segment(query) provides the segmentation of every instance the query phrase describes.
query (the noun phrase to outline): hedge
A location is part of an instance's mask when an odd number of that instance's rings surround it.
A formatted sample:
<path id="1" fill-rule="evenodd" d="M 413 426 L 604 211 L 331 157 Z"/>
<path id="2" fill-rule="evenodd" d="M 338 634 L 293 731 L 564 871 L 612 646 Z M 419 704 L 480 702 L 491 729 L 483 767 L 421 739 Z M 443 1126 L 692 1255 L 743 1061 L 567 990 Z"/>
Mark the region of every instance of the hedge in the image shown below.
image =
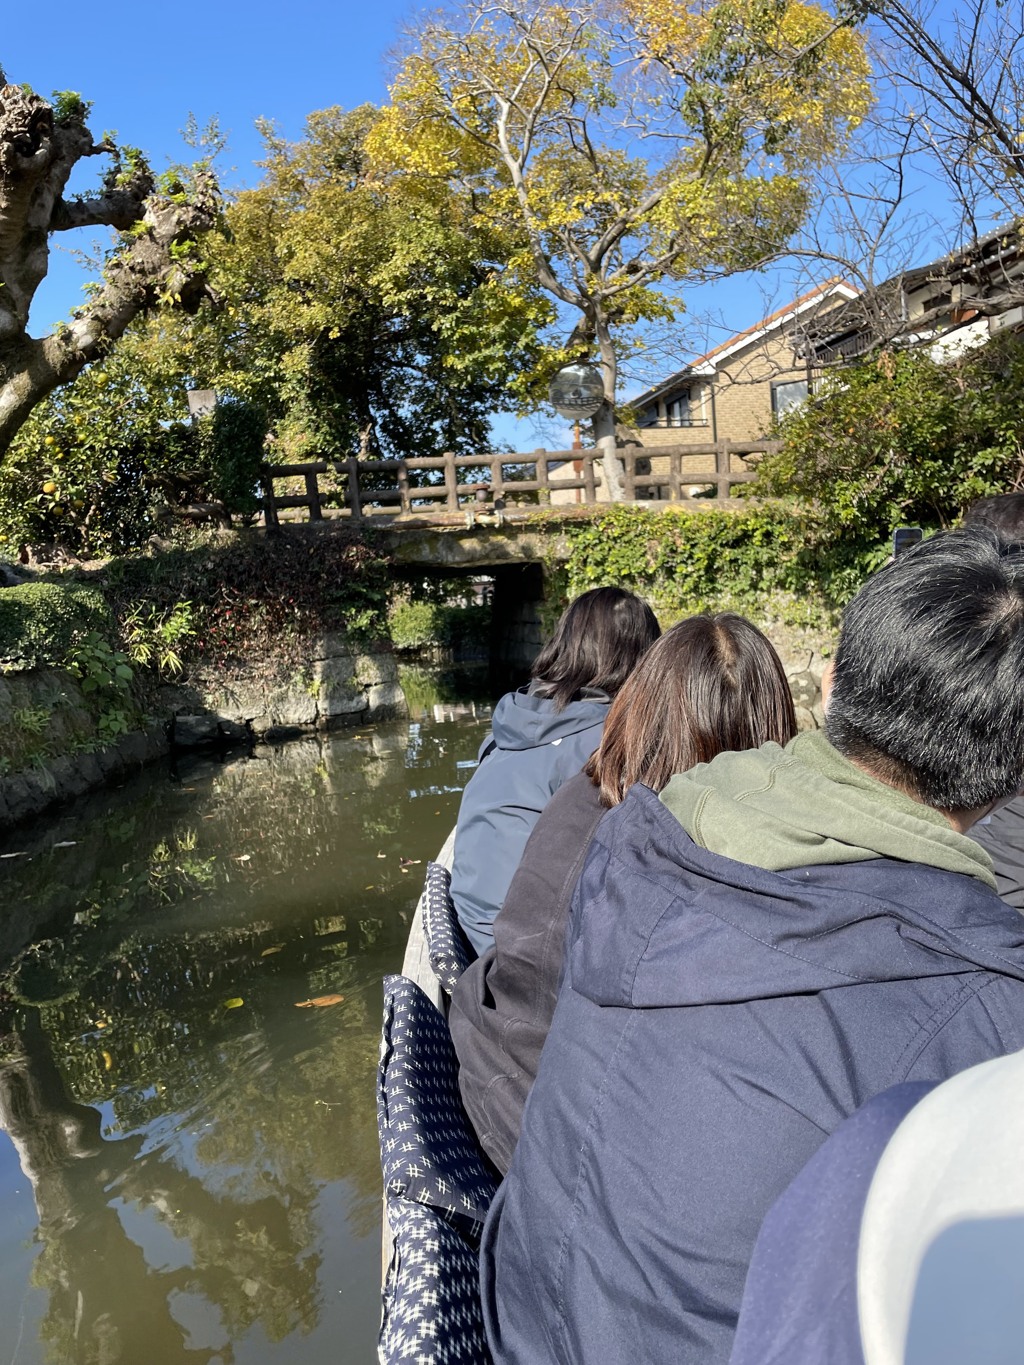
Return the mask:
<path id="1" fill-rule="evenodd" d="M 19 669 L 46 666 L 60 666 L 89 631 L 110 635 L 113 628 L 112 612 L 102 593 L 85 585 L 38 582 L 0 589 L 0 669 Z"/>

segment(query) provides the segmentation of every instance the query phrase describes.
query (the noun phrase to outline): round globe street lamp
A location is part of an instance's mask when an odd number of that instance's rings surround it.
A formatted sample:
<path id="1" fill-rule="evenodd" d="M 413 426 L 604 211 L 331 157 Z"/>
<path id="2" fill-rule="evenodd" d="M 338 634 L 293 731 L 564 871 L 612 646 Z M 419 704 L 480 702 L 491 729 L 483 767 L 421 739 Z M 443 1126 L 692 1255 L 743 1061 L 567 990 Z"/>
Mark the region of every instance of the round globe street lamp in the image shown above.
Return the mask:
<path id="1" fill-rule="evenodd" d="M 623 501 L 623 476 L 621 463 L 617 455 L 617 442 L 612 404 L 605 405 L 604 383 L 601 371 L 597 366 L 584 363 L 566 365 L 556 373 L 549 387 L 549 400 L 560 416 L 575 423 L 588 418 L 594 418 L 595 444 L 600 451 L 606 498 L 612 501 Z"/>
<path id="2" fill-rule="evenodd" d="M 592 417 L 604 403 L 604 382 L 600 371 L 594 364 L 576 363 L 562 367 L 555 375 L 549 387 L 549 399 L 558 414 L 569 421 L 575 422 Z"/>

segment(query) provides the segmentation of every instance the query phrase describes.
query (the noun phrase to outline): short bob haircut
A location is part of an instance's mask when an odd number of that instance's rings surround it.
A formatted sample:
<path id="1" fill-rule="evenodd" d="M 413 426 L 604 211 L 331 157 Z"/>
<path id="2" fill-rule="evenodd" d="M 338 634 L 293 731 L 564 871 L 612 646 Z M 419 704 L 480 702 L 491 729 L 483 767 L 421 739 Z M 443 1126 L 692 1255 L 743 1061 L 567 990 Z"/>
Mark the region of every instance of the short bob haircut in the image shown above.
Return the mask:
<path id="1" fill-rule="evenodd" d="M 533 666 L 530 692 L 551 699 L 559 711 L 587 690 L 614 696 L 660 633 L 659 623 L 648 605 L 633 593 L 617 587 L 603 587 L 586 592 L 572 602 L 560 618 L 553 637 L 541 650 Z"/>
<path id="2" fill-rule="evenodd" d="M 711 759 L 721 751 L 752 749 L 770 740 L 784 745 L 797 733 L 793 701 L 782 665 L 771 643 L 751 622 L 733 612 L 688 618 L 670 629 L 647 653 L 610 708 L 600 746 L 584 769 L 599 788 L 604 805 L 617 805 L 633 783 L 641 782 L 659 793 L 674 774 Z"/>
<path id="3" fill-rule="evenodd" d="M 990 527 L 980 526 L 934 535 L 892 561 L 863 586 L 845 611 L 825 720 L 826 735 L 836 749 L 882 780 L 940 811 L 961 812 L 976 810 L 1018 792 L 1024 784 L 1024 546 L 1002 540 Z"/>

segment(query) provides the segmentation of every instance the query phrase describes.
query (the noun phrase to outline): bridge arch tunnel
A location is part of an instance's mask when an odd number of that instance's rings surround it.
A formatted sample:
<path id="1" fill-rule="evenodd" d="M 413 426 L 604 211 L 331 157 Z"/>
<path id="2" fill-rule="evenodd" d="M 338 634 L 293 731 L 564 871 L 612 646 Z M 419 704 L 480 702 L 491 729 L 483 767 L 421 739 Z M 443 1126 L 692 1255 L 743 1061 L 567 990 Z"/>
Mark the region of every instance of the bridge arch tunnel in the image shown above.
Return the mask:
<path id="1" fill-rule="evenodd" d="M 535 561 L 515 564 L 458 568 L 448 565 L 433 570 L 426 566 L 418 567 L 415 578 L 472 579 L 478 600 L 490 604 L 489 632 L 486 643 L 486 661 L 497 690 L 520 685 L 529 679 L 532 664 L 544 641 L 544 608 L 547 584 L 543 566 Z"/>

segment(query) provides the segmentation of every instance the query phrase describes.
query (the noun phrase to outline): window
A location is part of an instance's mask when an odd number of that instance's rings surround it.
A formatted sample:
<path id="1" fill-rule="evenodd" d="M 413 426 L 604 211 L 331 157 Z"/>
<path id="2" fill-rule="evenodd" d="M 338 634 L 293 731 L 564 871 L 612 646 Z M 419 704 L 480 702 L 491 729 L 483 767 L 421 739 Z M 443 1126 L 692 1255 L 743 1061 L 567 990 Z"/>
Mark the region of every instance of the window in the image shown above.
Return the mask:
<path id="1" fill-rule="evenodd" d="M 640 417 L 639 424 L 640 428 L 651 427 L 658 425 L 658 407 L 656 403 L 650 405 L 643 409 Z"/>
<path id="2" fill-rule="evenodd" d="M 771 384 L 772 411 L 775 418 L 780 419 L 790 412 L 800 407 L 806 402 L 809 392 L 808 382 L 803 380 Z"/>
<path id="3" fill-rule="evenodd" d="M 692 425 L 690 402 L 690 393 L 688 389 L 681 392 L 677 397 L 666 404 L 667 419 L 669 427 L 683 427 Z"/>

